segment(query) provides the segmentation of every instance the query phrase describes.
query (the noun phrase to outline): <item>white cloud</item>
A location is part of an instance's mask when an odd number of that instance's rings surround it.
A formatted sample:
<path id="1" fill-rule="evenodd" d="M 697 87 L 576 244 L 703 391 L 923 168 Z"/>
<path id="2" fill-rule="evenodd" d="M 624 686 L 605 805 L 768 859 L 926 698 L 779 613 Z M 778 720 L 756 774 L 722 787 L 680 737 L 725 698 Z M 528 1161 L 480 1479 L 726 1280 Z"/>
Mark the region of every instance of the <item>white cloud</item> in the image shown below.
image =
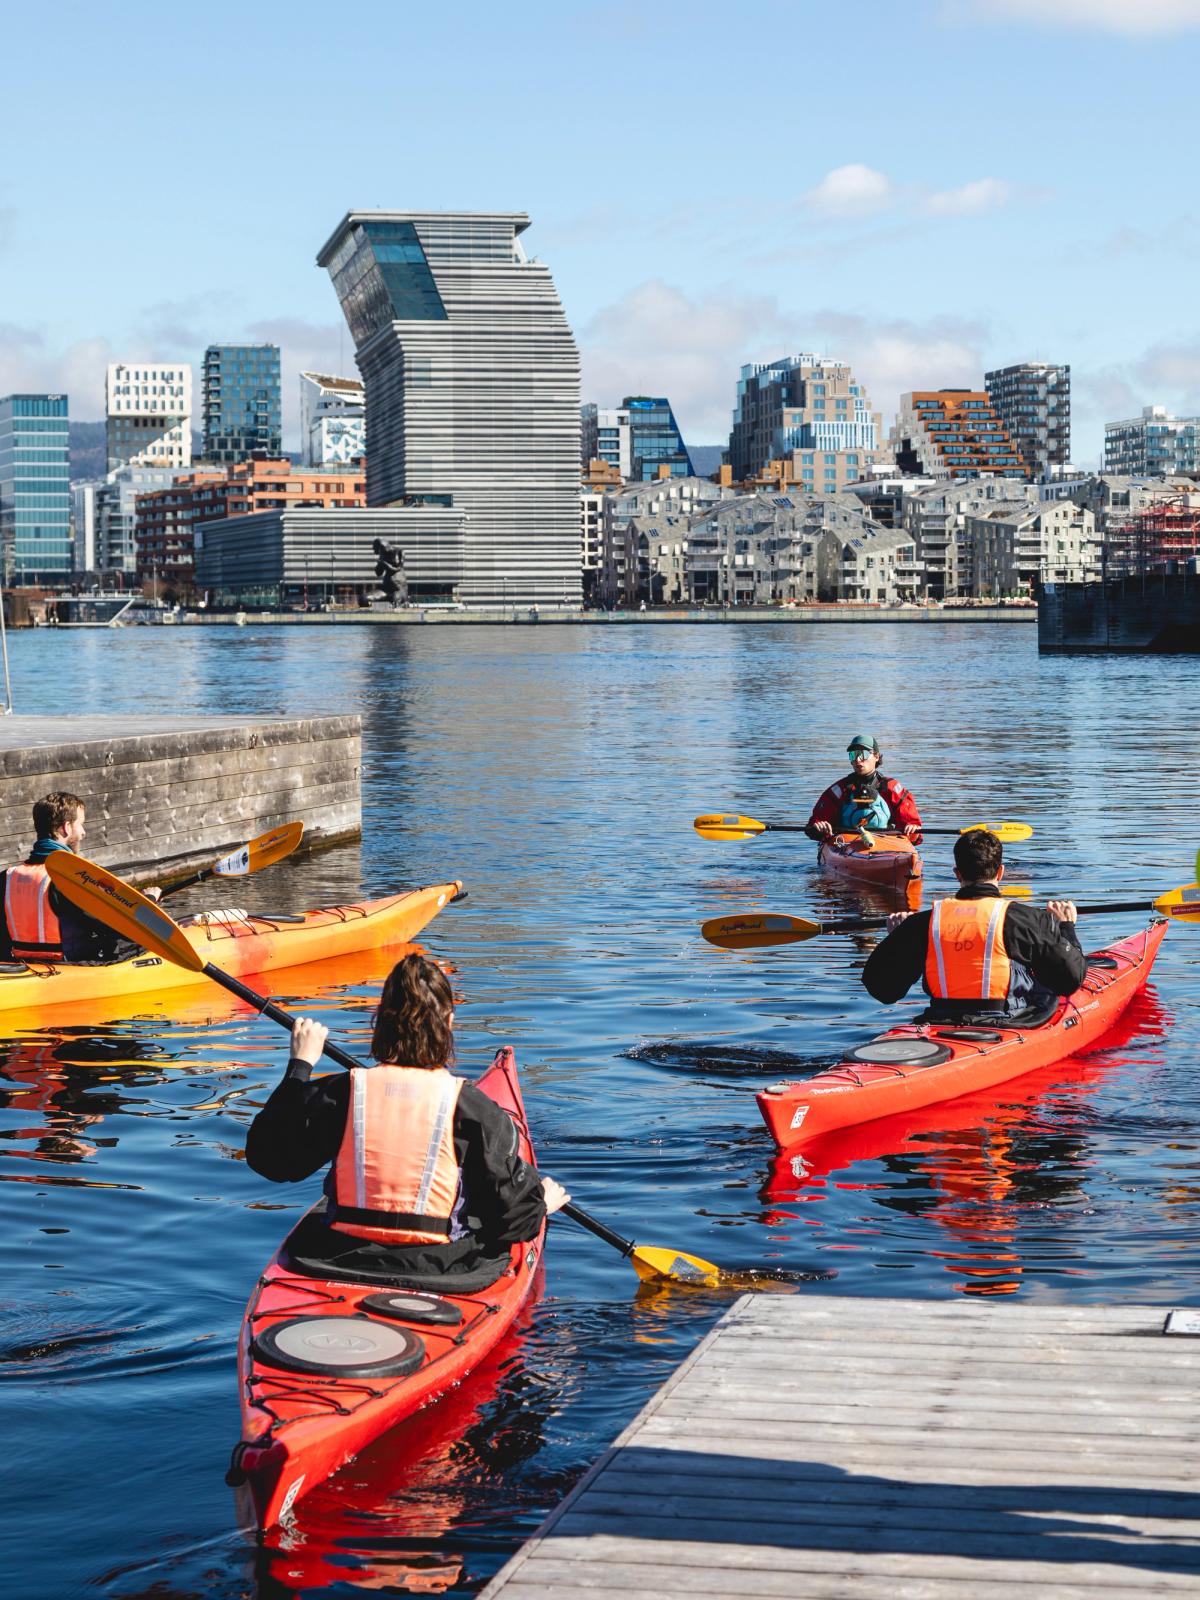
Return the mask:
<path id="1" fill-rule="evenodd" d="M 951 20 L 969 22 L 1011 22 L 1058 29 L 1087 29 L 1129 36 L 1151 36 L 1172 34 L 1200 28 L 1200 0 L 948 0 L 943 11 Z"/>
<path id="2" fill-rule="evenodd" d="M 638 286 L 594 316 L 579 332 L 584 374 L 583 397 L 603 405 L 616 404 L 625 394 L 644 393 L 668 395 L 689 443 L 721 443 L 728 438 L 737 377 L 743 364 L 809 351 L 850 362 L 888 428 L 901 392 L 915 388 L 982 384 L 987 329 L 983 323 L 945 316 L 921 321 L 901 318 L 873 319 L 829 309 L 802 316 L 783 309 L 773 297 L 748 295 L 732 289 L 693 299 L 677 287 L 653 280 Z"/>
<path id="3" fill-rule="evenodd" d="M 306 370 L 316 370 L 330 375 L 357 376 L 353 341 L 344 322 L 314 323 L 298 318 L 281 317 L 261 320 L 247 325 L 245 335 L 250 341 L 275 343 L 280 346 L 281 356 L 284 449 L 297 447 L 299 442 L 299 372 Z"/>
<path id="4" fill-rule="evenodd" d="M 944 215 L 976 215 L 999 209 L 1009 203 L 1014 193 L 1013 185 L 1004 180 L 989 177 L 969 182 L 956 188 L 932 193 L 927 197 L 926 206 L 931 213 Z"/>
<path id="5" fill-rule="evenodd" d="M 103 418 L 105 370 L 109 362 L 115 358 L 108 340 L 101 338 L 84 339 L 58 350 L 48 346 L 44 335 L 39 329 L 12 324 L 0 324 L 0 396 L 18 392 L 67 393 L 71 417 L 80 421 Z"/>
<path id="6" fill-rule="evenodd" d="M 884 174 L 862 164 L 854 163 L 833 169 L 811 190 L 802 197 L 803 204 L 811 208 L 831 215 L 848 216 L 865 215 L 880 211 L 893 202 L 892 182 Z"/>

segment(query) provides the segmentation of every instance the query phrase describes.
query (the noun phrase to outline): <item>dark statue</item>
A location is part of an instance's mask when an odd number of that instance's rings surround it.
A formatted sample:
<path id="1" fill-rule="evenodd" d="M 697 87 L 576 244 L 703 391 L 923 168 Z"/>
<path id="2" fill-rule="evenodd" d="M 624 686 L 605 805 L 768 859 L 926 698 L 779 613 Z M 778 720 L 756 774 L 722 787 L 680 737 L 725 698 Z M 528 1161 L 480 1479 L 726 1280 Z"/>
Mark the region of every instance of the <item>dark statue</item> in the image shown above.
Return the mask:
<path id="1" fill-rule="evenodd" d="M 405 562 L 404 552 L 400 547 L 387 545 L 380 539 L 374 539 L 373 548 L 377 558 L 375 570 L 385 600 L 394 605 L 406 605 L 408 601 L 408 586 L 404 570 Z"/>

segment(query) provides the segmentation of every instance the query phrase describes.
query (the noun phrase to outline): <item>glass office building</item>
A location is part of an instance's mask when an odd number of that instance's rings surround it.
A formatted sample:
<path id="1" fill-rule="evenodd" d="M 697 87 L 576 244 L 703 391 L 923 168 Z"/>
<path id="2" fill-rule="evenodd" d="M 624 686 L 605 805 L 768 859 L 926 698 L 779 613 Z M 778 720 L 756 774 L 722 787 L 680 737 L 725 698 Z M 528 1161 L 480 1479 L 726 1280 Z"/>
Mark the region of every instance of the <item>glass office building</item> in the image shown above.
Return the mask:
<path id="1" fill-rule="evenodd" d="M 667 397 L 628 396 L 622 402 L 622 410 L 628 414 L 633 478 L 642 481 L 658 479 L 664 466 L 668 468 L 670 476 L 693 476 L 693 466 Z"/>
<path id="2" fill-rule="evenodd" d="M 19 394 L 0 399 L 0 536 L 5 580 L 15 584 L 53 584 L 65 578 L 72 570 L 71 507 L 67 395 Z"/>
<path id="3" fill-rule="evenodd" d="M 279 347 L 269 344 L 252 345 L 209 345 L 203 360 L 203 456 L 206 461 L 230 466 L 260 455 L 277 458 L 281 455 L 281 368 Z"/>

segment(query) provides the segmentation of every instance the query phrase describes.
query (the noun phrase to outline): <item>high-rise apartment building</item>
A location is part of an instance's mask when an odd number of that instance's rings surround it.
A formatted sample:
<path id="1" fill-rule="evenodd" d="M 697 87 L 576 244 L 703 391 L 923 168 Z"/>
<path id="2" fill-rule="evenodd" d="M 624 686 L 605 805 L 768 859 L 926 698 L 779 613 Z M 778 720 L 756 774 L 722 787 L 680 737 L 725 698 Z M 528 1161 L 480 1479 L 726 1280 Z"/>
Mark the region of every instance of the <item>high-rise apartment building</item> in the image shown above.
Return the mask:
<path id="1" fill-rule="evenodd" d="M 300 417 L 302 460 L 306 466 L 348 465 L 365 456 L 365 406 L 364 387 L 361 380 L 303 371 L 301 375 Z"/>
<path id="2" fill-rule="evenodd" d="M 1020 476 L 1024 470 L 1022 459 L 993 410 L 987 392 L 952 389 L 921 391 L 902 394 L 899 413 L 891 435 L 891 443 L 900 472 L 940 478 L 971 478 L 990 475 Z"/>
<path id="3" fill-rule="evenodd" d="M 192 458 L 191 418 L 192 410 L 192 374 L 190 364 L 150 362 L 142 364 L 113 363 L 108 366 L 106 383 L 107 463 L 109 472 L 128 466 L 155 468 L 180 468 L 190 465 Z"/>
<path id="4" fill-rule="evenodd" d="M 1029 362 L 994 370 L 985 374 L 985 385 L 994 412 L 1021 456 L 1027 476 L 1034 481 L 1048 479 L 1052 468 L 1066 466 L 1070 457 L 1071 426 L 1070 415 L 1070 366 Z"/>
<path id="5" fill-rule="evenodd" d="M 273 344 L 229 344 L 208 346 L 203 359 L 203 454 L 205 462 L 230 466 L 259 455 L 274 458 L 280 455 L 282 438 L 280 350 Z"/>
<path id="6" fill-rule="evenodd" d="M 365 385 L 368 506 L 402 508 L 418 526 L 424 510 L 451 507 L 463 521 L 461 598 L 467 603 L 579 603 L 580 428 L 578 351 L 547 266 L 525 256 L 520 237 L 530 222 L 524 213 L 350 212 L 317 256 L 329 270 L 353 336 Z"/>
<path id="7" fill-rule="evenodd" d="M 1138 476 L 1178 473 L 1194 473 L 1200 470 L 1200 417 L 1176 418 L 1161 406 L 1144 407 L 1140 417 L 1105 425 L 1104 454 L 1104 472 Z"/>
<path id="8" fill-rule="evenodd" d="M 585 472 L 596 459 L 617 469 L 622 484 L 633 478 L 632 436 L 628 411 L 621 408 L 602 408 L 590 402 L 581 408 L 581 461 Z"/>
<path id="9" fill-rule="evenodd" d="M 51 394 L 16 394 L 0 399 L 0 547 L 5 581 L 21 584 L 56 582 L 72 570 L 71 509 L 67 396 Z"/>
<path id="10" fill-rule="evenodd" d="M 865 388 L 855 378 L 849 366 L 806 353 L 769 363 L 743 366 L 739 379 L 729 449 L 729 462 L 734 480 L 753 479 L 770 463 L 796 451 L 828 453 L 850 451 L 873 458 L 881 432 L 881 417 L 872 410 Z"/>

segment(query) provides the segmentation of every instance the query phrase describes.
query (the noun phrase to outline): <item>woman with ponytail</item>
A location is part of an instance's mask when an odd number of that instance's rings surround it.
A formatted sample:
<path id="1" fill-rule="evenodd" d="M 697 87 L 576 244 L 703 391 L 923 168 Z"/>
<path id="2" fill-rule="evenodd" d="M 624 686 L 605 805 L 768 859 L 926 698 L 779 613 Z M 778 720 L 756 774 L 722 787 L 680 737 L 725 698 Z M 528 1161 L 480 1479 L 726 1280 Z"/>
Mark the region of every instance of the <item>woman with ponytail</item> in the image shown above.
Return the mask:
<path id="1" fill-rule="evenodd" d="M 297 1181 L 328 1165 L 325 1214 L 303 1226 L 303 1258 L 423 1274 L 467 1272 L 516 1243 L 535 1239 L 544 1217 L 560 1208 L 569 1198 L 561 1186 L 522 1161 L 511 1117 L 471 1083 L 452 1074 L 454 1001 L 446 973 L 425 957 L 414 952 L 397 963 L 385 983 L 375 1019 L 370 1053 L 378 1065 L 313 1079 L 328 1030 L 312 1019 L 296 1020 L 287 1072 L 249 1128 L 245 1156 L 252 1169 L 275 1182 Z"/>

